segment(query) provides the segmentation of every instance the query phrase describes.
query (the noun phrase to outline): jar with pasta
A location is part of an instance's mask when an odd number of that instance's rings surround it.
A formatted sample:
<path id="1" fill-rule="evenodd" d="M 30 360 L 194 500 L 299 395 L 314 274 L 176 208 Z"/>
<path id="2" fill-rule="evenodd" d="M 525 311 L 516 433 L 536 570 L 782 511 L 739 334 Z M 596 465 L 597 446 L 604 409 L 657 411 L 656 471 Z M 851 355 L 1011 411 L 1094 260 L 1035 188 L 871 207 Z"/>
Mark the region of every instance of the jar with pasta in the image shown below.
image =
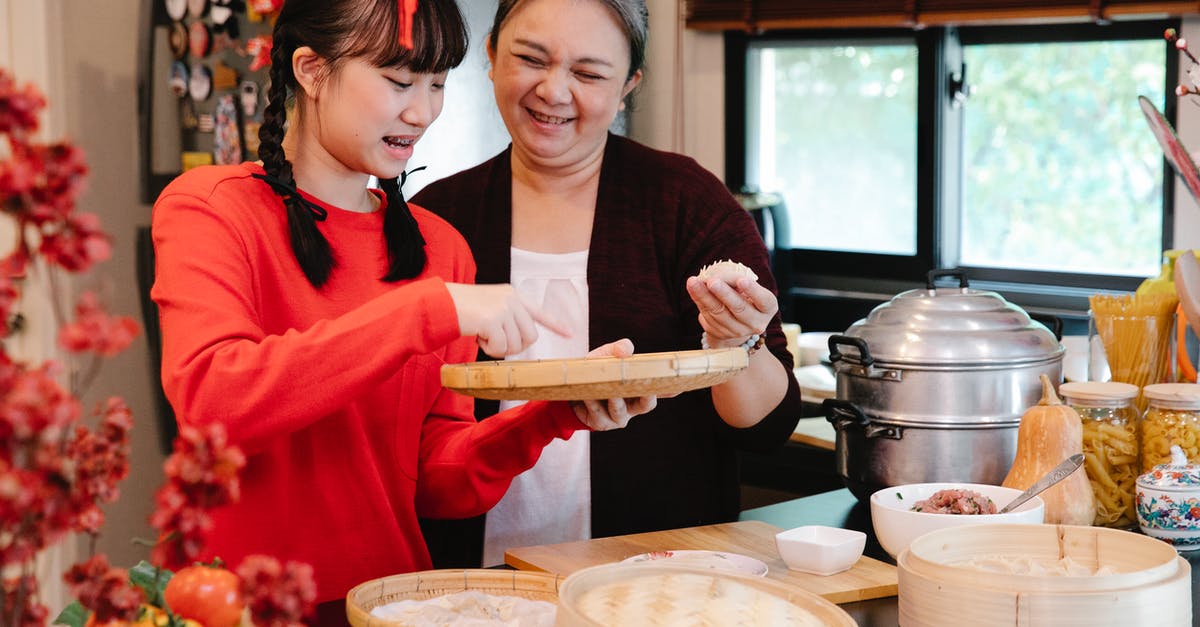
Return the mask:
<path id="1" fill-rule="evenodd" d="M 1166 383 L 1146 386 L 1142 391 L 1149 404 L 1141 425 L 1141 472 L 1147 472 L 1157 465 L 1170 463 L 1171 457 L 1170 449 L 1173 444 L 1182 448 L 1188 459 L 1200 459 L 1200 384 L 1182 383 Z"/>
<path id="2" fill-rule="evenodd" d="M 1139 389 L 1135 385 L 1116 382 L 1069 382 L 1063 384 L 1059 391 L 1065 403 L 1075 409 L 1082 419 L 1083 437 L 1082 449 L 1085 457 L 1085 469 L 1095 497 L 1096 511 L 1093 525 L 1117 528 L 1137 528 L 1136 506 L 1136 483 L 1139 473 L 1139 429 L 1140 417 L 1134 405 Z"/>

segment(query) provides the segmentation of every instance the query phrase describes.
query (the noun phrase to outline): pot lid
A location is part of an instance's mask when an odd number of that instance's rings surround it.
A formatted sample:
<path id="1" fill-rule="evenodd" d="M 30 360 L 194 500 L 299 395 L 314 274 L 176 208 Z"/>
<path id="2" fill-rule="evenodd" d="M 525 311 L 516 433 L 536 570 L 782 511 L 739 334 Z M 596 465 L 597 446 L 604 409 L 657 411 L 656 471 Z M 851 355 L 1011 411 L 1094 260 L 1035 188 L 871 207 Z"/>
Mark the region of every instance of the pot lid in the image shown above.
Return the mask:
<path id="1" fill-rule="evenodd" d="M 1060 359 L 1065 350 L 1055 335 L 1045 325 L 1031 319 L 1023 309 L 994 292 L 970 288 L 965 276 L 960 270 L 934 270 L 929 273 L 926 288 L 905 291 L 873 309 L 867 317 L 856 322 L 847 329 L 845 336 L 861 339 L 874 359 L 890 363 L 921 365 L 1004 365 Z M 943 276 L 956 276 L 959 280 L 959 287 L 936 287 L 935 280 Z"/>
<path id="2" fill-rule="evenodd" d="M 1190 464 L 1180 446 L 1172 445 L 1170 449 L 1171 453 L 1171 463 L 1156 465 L 1152 470 L 1138 477 L 1137 484 L 1143 486 L 1161 488 L 1187 488 L 1193 490 L 1200 488 L 1200 466 Z"/>

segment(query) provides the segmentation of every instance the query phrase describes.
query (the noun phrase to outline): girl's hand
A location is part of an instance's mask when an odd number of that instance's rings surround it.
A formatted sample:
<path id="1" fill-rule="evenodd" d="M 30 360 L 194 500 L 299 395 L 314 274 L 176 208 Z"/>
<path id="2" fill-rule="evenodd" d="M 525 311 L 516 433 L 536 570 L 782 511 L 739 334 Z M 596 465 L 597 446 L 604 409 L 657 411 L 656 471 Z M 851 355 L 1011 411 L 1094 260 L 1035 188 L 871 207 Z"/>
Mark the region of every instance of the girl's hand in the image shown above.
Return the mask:
<path id="1" fill-rule="evenodd" d="M 624 428 L 633 417 L 653 410 L 657 403 L 657 396 L 644 396 L 635 398 L 616 398 L 605 400 L 594 400 L 572 401 L 570 404 L 577 418 L 590 429 L 594 431 L 603 431 Z M 622 339 L 599 347 L 588 353 L 587 357 L 630 357 L 634 351 L 633 343 L 628 339 Z"/>
<path id="2" fill-rule="evenodd" d="M 497 358 L 521 352 L 538 338 L 536 322 L 565 337 L 571 336 L 568 329 L 527 302 L 508 284 L 494 284 L 486 285 L 447 283 L 447 287 L 454 302 L 458 318 L 460 333 L 464 336 L 475 336 L 481 349 L 488 355 Z"/>
<path id="3" fill-rule="evenodd" d="M 699 310 L 698 320 L 707 335 L 708 345 L 713 348 L 739 346 L 752 335 L 765 332 L 768 323 L 778 311 L 778 303 L 775 295 L 752 279 L 744 276 L 733 278 L 711 277 L 704 279 L 694 276 L 688 278 L 686 285 L 689 294 Z"/>

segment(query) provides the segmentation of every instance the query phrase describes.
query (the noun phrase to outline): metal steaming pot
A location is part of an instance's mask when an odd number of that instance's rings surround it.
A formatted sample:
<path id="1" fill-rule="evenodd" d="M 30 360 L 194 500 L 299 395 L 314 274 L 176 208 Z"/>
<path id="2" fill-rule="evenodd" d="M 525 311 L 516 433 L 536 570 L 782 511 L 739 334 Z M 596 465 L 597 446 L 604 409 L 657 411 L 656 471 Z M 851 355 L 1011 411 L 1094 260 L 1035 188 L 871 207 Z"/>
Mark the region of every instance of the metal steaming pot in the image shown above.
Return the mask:
<path id="1" fill-rule="evenodd" d="M 880 488 L 909 483 L 942 482 L 1001 483 L 1014 461 L 1020 416 L 1041 397 L 1040 375 L 1045 374 L 1056 383 L 1060 382 L 1064 350 L 1054 332 L 994 292 L 970 289 L 966 276 L 959 270 L 936 270 L 929 272 L 926 288 L 907 291 L 880 305 L 844 333 L 829 338 L 830 358 L 836 374 L 836 398 L 824 401 L 826 416 L 836 429 L 836 468 L 847 486 L 861 501 Z M 935 279 L 945 276 L 958 277 L 959 288 L 935 288 Z"/>

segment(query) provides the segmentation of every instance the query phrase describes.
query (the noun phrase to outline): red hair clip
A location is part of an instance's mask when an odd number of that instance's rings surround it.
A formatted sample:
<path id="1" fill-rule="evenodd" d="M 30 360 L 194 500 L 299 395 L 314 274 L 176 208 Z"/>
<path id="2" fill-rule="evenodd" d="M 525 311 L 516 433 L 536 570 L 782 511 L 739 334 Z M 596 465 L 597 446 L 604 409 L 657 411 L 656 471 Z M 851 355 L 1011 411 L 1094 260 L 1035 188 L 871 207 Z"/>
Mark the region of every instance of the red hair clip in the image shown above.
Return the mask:
<path id="1" fill-rule="evenodd" d="M 411 50 L 413 48 L 412 33 L 413 17 L 417 8 L 417 0 L 398 0 L 399 40 L 400 45 Z"/>

